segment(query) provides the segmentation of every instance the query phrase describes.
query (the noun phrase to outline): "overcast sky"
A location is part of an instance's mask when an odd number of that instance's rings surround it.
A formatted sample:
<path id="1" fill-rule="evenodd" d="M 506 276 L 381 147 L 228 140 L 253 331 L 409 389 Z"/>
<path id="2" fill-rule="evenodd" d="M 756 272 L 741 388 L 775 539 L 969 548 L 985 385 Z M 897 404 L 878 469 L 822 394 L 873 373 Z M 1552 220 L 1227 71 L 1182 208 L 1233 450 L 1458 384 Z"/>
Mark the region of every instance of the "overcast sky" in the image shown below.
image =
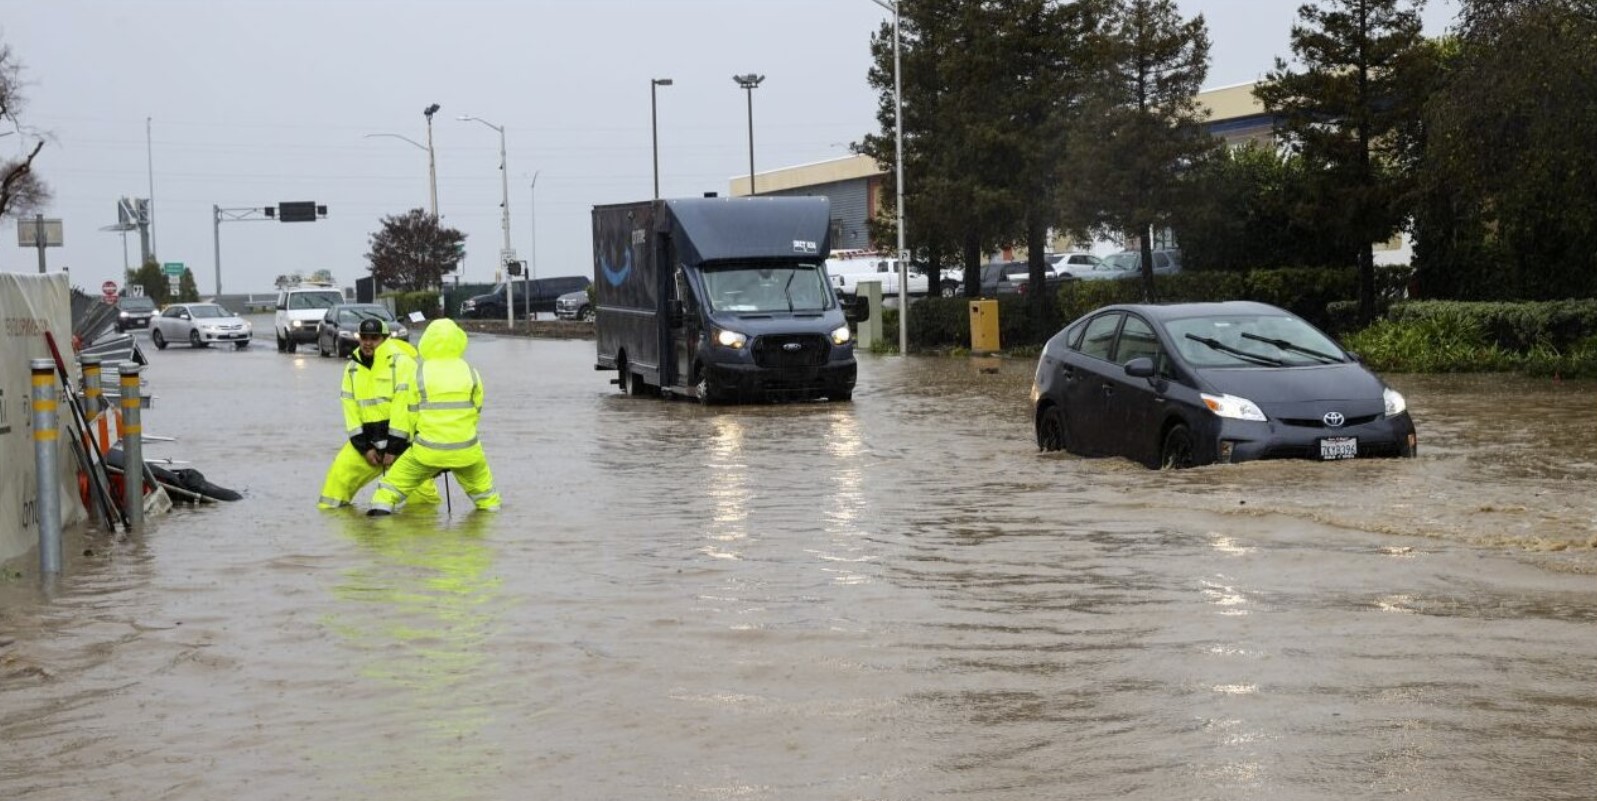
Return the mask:
<path id="1" fill-rule="evenodd" d="M 34 167 L 56 196 L 45 216 L 64 220 L 65 246 L 48 250 L 49 269 L 70 266 L 74 284 L 95 292 L 104 280 L 122 281 L 123 236 L 98 229 L 116 222 L 117 198 L 154 196 L 157 257 L 192 268 L 202 295 L 216 290 L 212 207 L 243 208 L 310 199 L 329 207 L 328 217 L 315 223 L 225 222 L 219 227 L 224 292 L 271 292 L 276 275 L 327 268 L 345 285 L 366 274 L 364 254 L 381 217 L 428 206 L 427 152 L 400 139 L 364 135 L 389 132 L 426 144 L 425 106 L 438 103 L 433 123 L 439 214 L 468 237 L 464 281 L 491 281 L 502 243 L 498 132 L 458 116 L 474 115 L 506 129 L 512 245 L 542 276 L 591 274 L 589 210 L 596 204 L 647 199 L 652 193 L 650 78 L 672 78 L 675 85 L 657 89 L 661 195 L 727 194 L 730 179 L 748 173 L 748 99 L 731 76 L 754 71 L 767 78 L 752 94 L 756 172 L 837 158 L 874 126 L 875 99 L 866 84 L 869 39 L 887 13 L 870 0 L 409 0 L 0 0 L 0 37 L 25 68 L 25 124 L 50 136 Z M 1182 13 L 1207 17 L 1212 43 L 1209 88 L 1255 80 L 1287 49 L 1296 0 L 1179 0 Z M 19 247 L 9 220 L 0 249 L 0 271 L 36 272 L 37 250 Z M 1457 11 L 1457 0 L 1432 0 L 1425 10 L 1427 34 L 1443 33 Z M 0 151 L 14 156 L 33 136 L 0 136 Z M 138 241 L 129 235 L 127 257 L 137 266 Z"/>

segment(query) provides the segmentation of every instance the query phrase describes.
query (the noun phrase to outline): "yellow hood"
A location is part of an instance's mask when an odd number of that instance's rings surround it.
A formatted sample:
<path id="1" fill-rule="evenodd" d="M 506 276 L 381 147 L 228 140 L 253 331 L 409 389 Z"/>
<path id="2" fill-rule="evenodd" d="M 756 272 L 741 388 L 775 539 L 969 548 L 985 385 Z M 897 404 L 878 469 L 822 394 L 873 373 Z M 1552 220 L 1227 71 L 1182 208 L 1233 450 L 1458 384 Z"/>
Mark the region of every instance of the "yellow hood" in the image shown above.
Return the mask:
<path id="1" fill-rule="evenodd" d="M 454 321 L 447 318 L 442 318 L 430 322 L 420 340 L 418 349 L 422 359 L 457 358 L 462 357 L 468 344 L 467 334 Z"/>

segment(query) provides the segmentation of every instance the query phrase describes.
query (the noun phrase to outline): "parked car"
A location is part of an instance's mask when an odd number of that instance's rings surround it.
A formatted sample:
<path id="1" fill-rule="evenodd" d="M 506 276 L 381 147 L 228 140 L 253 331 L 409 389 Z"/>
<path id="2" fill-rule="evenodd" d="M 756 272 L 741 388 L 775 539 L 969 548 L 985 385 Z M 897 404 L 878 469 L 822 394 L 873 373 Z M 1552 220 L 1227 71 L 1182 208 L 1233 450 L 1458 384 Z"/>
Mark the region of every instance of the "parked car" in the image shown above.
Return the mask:
<path id="1" fill-rule="evenodd" d="M 556 299 L 555 312 L 557 318 L 564 320 L 576 320 L 591 322 L 596 318 L 592 302 L 588 290 L 584 289 L 567 293 Z"/>
<path id="2" fill-rule="evenodd" d="M 342 304 L 329 308 L 318 325 L 316 342 L 318 354 L 323 357 L 334 356 L 345 358 L 359 346 L 358 328 L 361 321 L 367 319 L 378 319 L 388 324 L 390 336 L 409 341 L 410 337 L 408 329 L 394 317 L 386 307 L 378 304 L 359 303 L 355 304 Z"/>
<path id="3" fill-rule="evenodd" d="M 184 303 L 169 306 L 152 320 L 150 338 L 157 349 L 164 350 L 171 342 L 187 342 L 192 348 L 204 348 L 213 343 L 231 343 L 238 349 L 244 349 L 251 343 L 252 327 L 250 323 L 222 306 L 212 303 Z"/>
<path id="4" fill-rule="evenodd" d="M 338 288 L 322 285 L 301 285 L 280 290 L 275 307 L 274 323 L 278 352 L 296 352 L 298 344 L 315 342 L 320 322 L 328 309 L 345 302 L 344 292 Z"/>
<path id="5" fill-rule="evenodd" d="M 556 299 L 566 293 L 585 289 L 593 282 L 587 276 L 566 276 L 560 277 L 516 280 L 514 286 L 514 300 L 523 317 L 533 313 L 554 313 Z M 475 296 L 462 302 L 460 309 L 462 316 L 470 318 L 504 319 L 507 314 L 507 285 L 501 282 L 491 292 Z"/>
<path id="6" fill-rule="evenodd" d="M 1141 251 L 1129 250 L 1119 252 L 1103 258 L 1100 263 L 1089 269 L 1075 273 L 1076 277 L 1085 280 L 1133 278 L 1140 276 L 1141 262 Z M 1152 251 L 1154 275 L 1168 275 L 1180 272 L 1180 254 L 1179 250 L 1160 249 Z"/>
<path id="7" fill-rule="evenodd" d="M 1048 257 L 1050 263 L 1056 275 L 1066 274 L 1074 276 L 1079 272 L 1090 271 L 1103 261 L 1096 255 L 1085 252 L 1066 252 L 1054 254 Z"/>
<path id="8" fill-rule="evenodd" d="M 1403 397 L 1311 324 L 1284 310 L 1252 301 L 1220 303 L 1109 306 L 1079 318 L 1049 340 L 1039 360 L 1031 393 L 1036 441 L 1041 450 L 1100 456 L 1120 456 L 1154 467 L 1175 468 L 1273 458 L 1331 459 L 1415 456 L 1418 438 Z"/>
<path id="9" fill-rule="evenodd" d="M 149 328 L 151 319 L 157 312 L 157 306 L 152 298 L 145 296 L 122 296 L 117 300 L 118 314 L 116 325 L 117 332 L 121 333 L 133 328 Z"/>

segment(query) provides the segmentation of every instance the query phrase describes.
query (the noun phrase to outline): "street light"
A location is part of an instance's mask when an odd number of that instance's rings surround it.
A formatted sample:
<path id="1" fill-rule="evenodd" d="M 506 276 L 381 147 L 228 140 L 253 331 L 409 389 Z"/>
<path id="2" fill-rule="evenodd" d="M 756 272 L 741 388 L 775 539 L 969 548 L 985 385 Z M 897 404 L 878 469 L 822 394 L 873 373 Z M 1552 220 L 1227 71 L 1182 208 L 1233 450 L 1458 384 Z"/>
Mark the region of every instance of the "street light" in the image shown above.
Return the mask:
<path id="1" fill-rule="evenodd" d="M 511 244 L 509 203 L 508 196 L 508 178 L 505 142 L 505 128 L 472 115 L 463 115 L 456 118 L 461 121 L 476 121 L 497 131 L 500 137 L 500 167 L 502 182 L 502 213 L 503 247 L 500 261 L 501 265 L 507 265 L 515 258 L 515 252 Z M 515 316 L 513 281 L 507 270 L 506 280 L 507 288 L 507 325 L 513 329 Z"/>
<path id="2" fill-rule="evenodd" d="M 535 207 L 535 194 L 537 179 L 541 171 L 534 171 L 530 187 L 529 208 L 529 220 L 531 228 L 530 278 L 536 278 L 537 274 L 536 265 L 536 230 Z"/>
<path id="3" fill-rule="evenodd" d="M 429 184 L 431 211 L 432 215 L 436 218 L 438 214 L 436 187 L 436 170 L 432 131 L 432 119 L 434 114 L 440 110 L 440 104 L 433 103 L 426 107 L 423 112 L 426 119 L 427 135 L 427 148 L 429 163 Z"/>
<path id="4" fill-rule="evenodd" d="M 398 139 L 427 152 L 429 156 L 429 180 L 431 211 L 433 215 L 437 217 L 437 207 L 435 177 L 435 172 L 432 166 L 432 149 L 429 145 L 425 145 L 410 138 L 396 133 L 371 133 L 363 135 L 363 138 L 393 138 Z M 429 126 L 429 143 L 431 142 L 430 125 Z"/>
<path id="5" fill-rule="evenodd" d="M 748 106 L 749 156 L 750 170 L 749 174 L 750 188 L 749 195 L 755 195 L 754 151 L 752 116 L 752 90 L 758 87 L 766 76 L 750 73 L 745 75 L 733 75 L 733 80 L 738 83 L 741 88 L 747 90 Z"/>
<path id="6" fill-rule="evenodd" d="M 663 86 L 671 86 L 674 82 L 669 78 L 651 79 L 651 135 L 653 155 L 654 198 L 659 199 L 658 139 L 657 132 L 656 87 Z"/>
<path id="7" fill-rule="evenodd" d="M 900 0 L 871 0 L 893 14 L 894 56 L 896 202 L 897 245 L 899 264 L 899 325 L 900 355 L 907 355 L 907 291 L 908 259 L 904 218 L 904 196 L 901 76 L 900 47 Z"/>

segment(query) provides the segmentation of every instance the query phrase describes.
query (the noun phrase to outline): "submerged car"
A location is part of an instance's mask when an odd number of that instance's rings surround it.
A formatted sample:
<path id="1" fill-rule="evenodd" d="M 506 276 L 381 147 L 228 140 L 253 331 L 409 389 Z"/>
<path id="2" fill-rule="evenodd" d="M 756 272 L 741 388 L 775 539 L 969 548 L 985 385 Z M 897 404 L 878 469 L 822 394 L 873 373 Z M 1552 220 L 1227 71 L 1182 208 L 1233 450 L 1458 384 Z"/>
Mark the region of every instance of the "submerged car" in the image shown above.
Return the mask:
<path id="1" fill-rule="evenodd" d="M 318 354 L 324 357 L 335 355 L 340 358 L 346 357 L 359 346 L 358 328 L 361 321 L 368 319 L 377 319 L 387 323 L 390 336 L 408 341 L 410 337 L 408 329 L 383 305 L 369 303 L 335 305 L 327 310 L 318 325 L 316 342 Z"/>
<path id="2" fill-rule="evenodd" d="M 1039 360 L 1031 393 L 1036 441 L 1040 449 L 1092 456 L 1122 456 L 1156 469 L 1279 458 L 1326 460 L 1373 457 L 1412 457 L 1417 452 L 1417 435 L 1403 397 L 1318 329 L 1291 313 L 1264 303 L 1240 302 L 1109 306 L 1079 318 L 1049 340 Z"/>
<path id="3" fill-rule="evenodd" d="M 164 350 L 171 342 L 187 342 L 192 348 L 204 348 L 213 343 L 230 343 L 240 350 L 249 346 L 252 336 L 252 325 L 222 306 L 212 303 L 185 303 L 169 306 L 151 322 L 150 339 L 157 349 Z"/>

